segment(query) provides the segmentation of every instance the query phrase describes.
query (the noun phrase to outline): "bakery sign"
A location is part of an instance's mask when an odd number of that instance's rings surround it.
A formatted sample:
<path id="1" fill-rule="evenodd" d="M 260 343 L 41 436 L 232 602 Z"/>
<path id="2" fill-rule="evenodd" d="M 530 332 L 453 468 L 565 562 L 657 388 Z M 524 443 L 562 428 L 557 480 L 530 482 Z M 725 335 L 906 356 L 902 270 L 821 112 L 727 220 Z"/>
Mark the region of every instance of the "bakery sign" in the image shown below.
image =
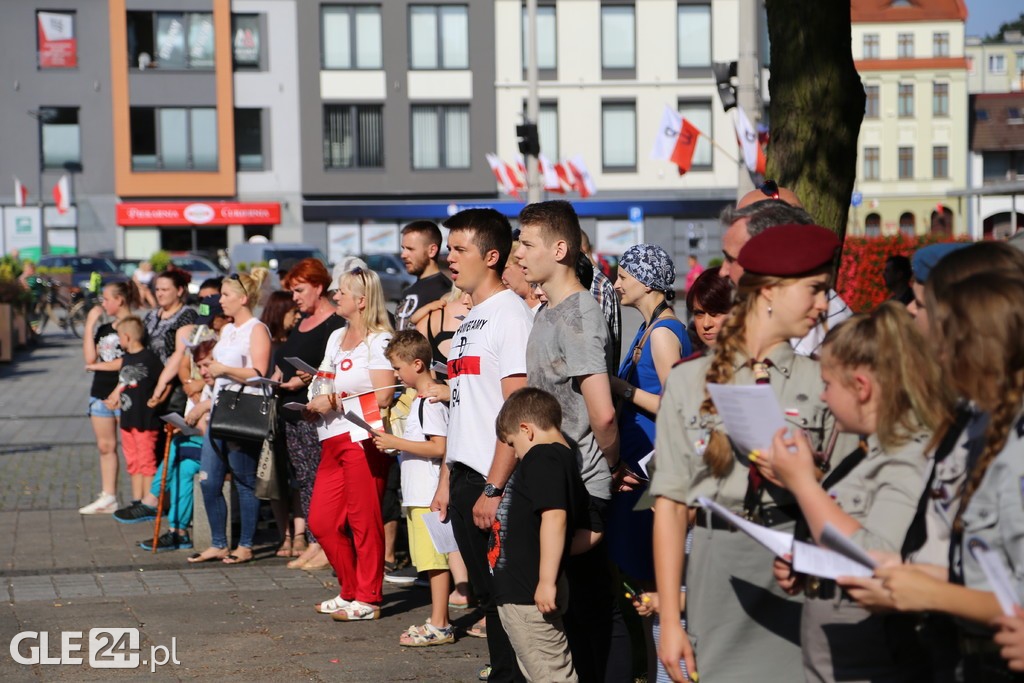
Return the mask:
<path id="1" fill-rule="evenodd" d="M 147 202 L 145 203 L 121 203 L 116 206 L 116 223 L 121 226 L 171 226 L 276 225 L 280 223 L 281 212 L 279 203 L 183 202 Z"/>

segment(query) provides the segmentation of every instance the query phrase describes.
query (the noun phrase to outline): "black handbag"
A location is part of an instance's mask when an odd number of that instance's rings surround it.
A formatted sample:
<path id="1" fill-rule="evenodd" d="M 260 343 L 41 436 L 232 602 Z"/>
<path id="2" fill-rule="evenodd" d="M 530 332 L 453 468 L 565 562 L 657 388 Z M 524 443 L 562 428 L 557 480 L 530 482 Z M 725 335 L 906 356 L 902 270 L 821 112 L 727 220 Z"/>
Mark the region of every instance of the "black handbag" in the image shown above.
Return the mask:
<path id="1" fill-rule="evenodd" d="M 220 391 L 212 411 L 209 428 L 210 438 L 237 442 L 260 443 L 267 439 L 276 421 L 276 398 L 269 387 L 265 386 L 262 394 L 244 393 L 242 389 L 232 390 L 225 388 Z"/>

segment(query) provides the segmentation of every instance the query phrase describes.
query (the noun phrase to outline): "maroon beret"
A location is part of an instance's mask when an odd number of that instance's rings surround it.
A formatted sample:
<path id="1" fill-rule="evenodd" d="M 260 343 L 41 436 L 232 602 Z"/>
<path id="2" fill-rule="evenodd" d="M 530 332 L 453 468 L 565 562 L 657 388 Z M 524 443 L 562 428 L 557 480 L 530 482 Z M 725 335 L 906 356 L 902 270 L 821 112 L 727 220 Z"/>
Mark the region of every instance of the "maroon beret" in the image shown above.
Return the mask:
<path id="1" fill-rule="evenodd" d="M 738 262 L 745 270 L 756 274 L 780 277 L 788 277 L 800 275 L 829 264 L 833 259 L 840 243 L 835 233 L 823 227 L 815 225 L 787 224 L 768 228 L 750 239 L 741 250 L 738 256 Z"/>

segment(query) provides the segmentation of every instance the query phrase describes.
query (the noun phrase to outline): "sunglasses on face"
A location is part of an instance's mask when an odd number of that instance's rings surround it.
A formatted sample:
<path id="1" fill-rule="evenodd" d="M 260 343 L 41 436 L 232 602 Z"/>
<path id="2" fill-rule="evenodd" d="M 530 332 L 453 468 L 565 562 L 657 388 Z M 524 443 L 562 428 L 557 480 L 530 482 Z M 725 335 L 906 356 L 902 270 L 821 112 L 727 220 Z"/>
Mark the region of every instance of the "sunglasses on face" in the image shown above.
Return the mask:
<path id="1" fill-rule="evenodd" d="M 767 180 L 759 186 L 757 189 L 770 199 L 779 200 L 780 198 L 779 188 L 776 182 L 772 180 Z"/>

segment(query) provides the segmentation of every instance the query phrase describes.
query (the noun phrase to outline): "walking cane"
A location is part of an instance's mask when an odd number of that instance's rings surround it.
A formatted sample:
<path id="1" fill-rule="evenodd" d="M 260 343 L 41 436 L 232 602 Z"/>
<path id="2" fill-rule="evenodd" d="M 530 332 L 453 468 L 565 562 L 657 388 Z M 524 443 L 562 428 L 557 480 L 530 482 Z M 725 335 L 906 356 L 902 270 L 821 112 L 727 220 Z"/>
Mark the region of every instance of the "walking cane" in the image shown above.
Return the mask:
<path id="1" fill-rule="evenodd" d="M 169 458 L 171 445 L 175 428 L 170 424 L 165 424 L 166 439 L 165 444 L 163 464 L 163 469 L 161 479 L 152 546 L 151 552 L 155 554 L 159 551 L 157 547 L 164 506 L 165 493 L 168 470 L 170 466 Z"/>

